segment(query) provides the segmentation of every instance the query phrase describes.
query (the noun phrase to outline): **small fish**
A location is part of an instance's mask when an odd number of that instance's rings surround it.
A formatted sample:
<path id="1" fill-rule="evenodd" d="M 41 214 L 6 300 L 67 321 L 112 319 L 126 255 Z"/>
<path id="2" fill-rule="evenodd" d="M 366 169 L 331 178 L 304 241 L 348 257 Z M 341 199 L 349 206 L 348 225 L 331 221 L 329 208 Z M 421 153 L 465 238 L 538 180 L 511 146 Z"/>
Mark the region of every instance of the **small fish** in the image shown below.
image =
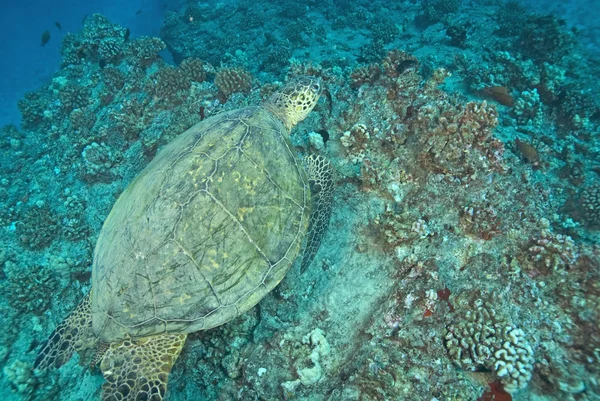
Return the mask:
<path id="1" fill-rule="evenodd" d="M 59 30 L 62 30 L 62 28 L 61 24 L 57 21 L 56 20 L 55 25 Z"/>
<path id="2" fill-rule="evenodd" d="M 538 151 L 532 144 L 525 141 L 521 141 L 518 137 L 515 141 L 515 143 L 524 161 L 531 164 L 535 167 L 540 167 L 541 161 L 540 155 Z"/>
<path id="3" fill-rule="evenodd" d="M 128 40 L 130 36 L 130 29 L 128 28 L 126 28 L 124 35 L 124 41 L 128 41 Z"/>
<path id="4" fill-rule="evenodd" d="M 47 30 L 41 34 L 41 46 L 45 46 L 49 41 L 51 37 L 51 35 L 49 31 Z"/>
<path id="5" fill-rule="evenodd" d="M 141 9 L 139 9 L 136 13 L 136 15 L 138 15 L 142 14 L 143 10 Z"/>
<path id="6" fill-rule="evenodd" d="M 508 88 L 501 86 L 492 86 L 481 89 L 480 93 L 484 96 L 489 97 L 501 104 L 510 107 L 514 107 L 514 98 L 510 94 Z"/>
<path id="7" fill-rule="evenodd" d="M 86 14 L 85 14 L 82 19 L 82 25 L 84 25 L 86 21 L 88 15 Z"/>

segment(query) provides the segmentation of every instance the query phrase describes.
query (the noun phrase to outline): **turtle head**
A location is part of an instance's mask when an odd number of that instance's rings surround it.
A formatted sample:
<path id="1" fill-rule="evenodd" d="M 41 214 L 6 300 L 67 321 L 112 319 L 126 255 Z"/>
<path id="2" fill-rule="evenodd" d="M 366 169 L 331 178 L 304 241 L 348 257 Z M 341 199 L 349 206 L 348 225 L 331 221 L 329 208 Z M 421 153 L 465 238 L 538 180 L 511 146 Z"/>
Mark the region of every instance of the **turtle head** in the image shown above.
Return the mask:
<path id="1" fill-rule="evenodd" d="M 319 78 L 306 76 L 301 76 L 293 79 L 272 95 L 270 99 L 264 105 L 279 118 L 289 130 L 302 120 L 304 120 L 317 103 L 322 90 L 322 86 Z"/>

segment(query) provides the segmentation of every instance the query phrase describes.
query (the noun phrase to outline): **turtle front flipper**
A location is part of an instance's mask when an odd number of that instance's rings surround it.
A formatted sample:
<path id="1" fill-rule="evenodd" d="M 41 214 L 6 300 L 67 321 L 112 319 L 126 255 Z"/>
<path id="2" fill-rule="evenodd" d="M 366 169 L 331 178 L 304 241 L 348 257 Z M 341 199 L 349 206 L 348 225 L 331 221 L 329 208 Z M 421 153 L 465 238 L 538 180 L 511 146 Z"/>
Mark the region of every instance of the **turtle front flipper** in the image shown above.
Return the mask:
<path id="1" fill-rule="evenodd" d="M 137 339 L 133 339 L 111 344 L 104 354 L 100 368 L 107 382 L 103 384 L 103 390 L 102 401 L 113 401 L 120 400 L 124 401 L 145 400 L 159 401 L 163 400 L 167 389 L 168 377 L 172 367 L 180 353 L 186 340 L 187 334 L 163 334 Z"/>
<path id="2" fill-rule="evenodd" d="M 34 368 L 42 370 L 54 367 L 58 368 L 69 361 L 75 351 L 81 351 L 92 348 L 96 345 L 97 340 L 92 330 L 91 299 L 89 293 L 78 306 L 53 332 L 39 353 L 34 364 Z"/>
<path id="3" fill-rule="evenodd" d="M 333 174 L 333 168 L 330 162 L 321 156 L 308 155 L 304 158 L 304 162 L 311 187 L 311 212 L 306 244 L 301 264 L 301 274 L 306 270 L 313 260 L 318 250 L 331 216 L 334 183 Z"/>

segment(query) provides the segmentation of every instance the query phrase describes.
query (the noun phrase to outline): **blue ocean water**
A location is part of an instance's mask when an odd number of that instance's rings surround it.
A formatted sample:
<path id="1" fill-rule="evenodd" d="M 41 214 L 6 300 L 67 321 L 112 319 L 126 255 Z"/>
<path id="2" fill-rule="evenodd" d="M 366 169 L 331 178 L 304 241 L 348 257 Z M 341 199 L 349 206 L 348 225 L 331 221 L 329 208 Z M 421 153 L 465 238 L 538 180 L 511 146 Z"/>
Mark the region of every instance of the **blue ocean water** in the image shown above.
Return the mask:
<path id="1" fill-rule="evenodd" d="M 1 400 L 264 400 L 341 401 L 352 400 L 481 401 L 600 400 L 600 45 L 600 1 L 405 0 L 399 1 L 154 0 L 83 2 L 29 0 L 1 5 L 0 164 L 0 378 Z"/>

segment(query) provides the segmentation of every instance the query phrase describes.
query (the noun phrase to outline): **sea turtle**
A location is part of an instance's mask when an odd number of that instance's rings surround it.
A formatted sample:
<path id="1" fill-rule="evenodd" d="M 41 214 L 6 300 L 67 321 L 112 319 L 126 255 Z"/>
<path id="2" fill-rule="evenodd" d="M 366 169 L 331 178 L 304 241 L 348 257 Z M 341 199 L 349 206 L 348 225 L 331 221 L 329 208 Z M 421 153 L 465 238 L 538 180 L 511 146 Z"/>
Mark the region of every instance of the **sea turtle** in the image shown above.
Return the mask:
<path id="1" fill-rule="evenodd" d="M 291 128 L 306 117 L 315 105 L 321 92 L 321 81 L 312 77 L 298 77 L 275 93 L 261 107 L 248 107 L 222 113 L 198 123 L 165 146 L 119 197 L 103 225 L 94 251 L 91 290 L 80 305 L 57 327 L 39 353 L 34 366 L 39 369 L 58 367 L 68 361 L 74 352 L 98 348 L 93 363 L 98 363 L 105 378 L 102 400 L 162 400 L 166 391 L 169 373 L 183 346 L 188 333 L 209 329 L 224 324 L 254 306 L 281 281 L 306 242 L 302 268 L 311 263 L 329 219 L 333 184 L 331 164 L 320 156 L 307 156 L 301 162 L 288 139 Z"/>

